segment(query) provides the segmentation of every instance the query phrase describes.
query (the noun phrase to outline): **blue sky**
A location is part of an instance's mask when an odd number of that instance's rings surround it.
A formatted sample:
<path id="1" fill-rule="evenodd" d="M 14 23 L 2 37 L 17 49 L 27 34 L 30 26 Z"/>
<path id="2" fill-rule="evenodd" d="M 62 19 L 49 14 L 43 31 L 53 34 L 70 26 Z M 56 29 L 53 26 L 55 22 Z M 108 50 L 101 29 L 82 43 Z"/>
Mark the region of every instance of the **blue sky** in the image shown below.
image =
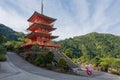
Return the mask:
<path id="1" fill-rule="evenodd" d="M 44 15 L 46 15 L 57 19 L 57 20 L 54 27 L 58 28 L 54 31 L 53 30 L 53 35 L 57 35 L 60 37 L 56 40 L 59 40 L 71 37 L 83 35 L 91 32 L 108 33 L 110 33 L 116 35 L 120 35 L 120 0 L 44 0 Z M 34 11 L 36 11 L 40 12 L 41 10 L 41 0 L 0 0 L 0 23 L 4 24 L 12 28 L 13 30 L 18 31 L 25 32 L 28 27 L 29 27 L 29 23 L 27 21 L 28 18 L 32 15 Z"/>

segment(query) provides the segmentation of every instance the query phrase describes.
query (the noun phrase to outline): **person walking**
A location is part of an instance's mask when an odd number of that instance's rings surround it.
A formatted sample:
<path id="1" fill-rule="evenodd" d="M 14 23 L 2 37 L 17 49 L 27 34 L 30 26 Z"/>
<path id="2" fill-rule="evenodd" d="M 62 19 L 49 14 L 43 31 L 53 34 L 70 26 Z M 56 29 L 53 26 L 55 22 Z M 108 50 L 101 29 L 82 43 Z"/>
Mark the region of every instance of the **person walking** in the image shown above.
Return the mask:
<path id="1" fill-rule="evenodd" d="M 92 75 L 93 71 L 93 68 L 91 63 L 90 65 L 89 63 L 88 68 L 89 75 Z"/>
<path id="2" fill-rule="evenodd" d="M 87 75 L 90 75 L 88 76 L 92 75 L 93 72 L 91 71 L 93 71 L 92 64 L 87 65 L 84 67 L 86 67 L 86 71 Z"/>

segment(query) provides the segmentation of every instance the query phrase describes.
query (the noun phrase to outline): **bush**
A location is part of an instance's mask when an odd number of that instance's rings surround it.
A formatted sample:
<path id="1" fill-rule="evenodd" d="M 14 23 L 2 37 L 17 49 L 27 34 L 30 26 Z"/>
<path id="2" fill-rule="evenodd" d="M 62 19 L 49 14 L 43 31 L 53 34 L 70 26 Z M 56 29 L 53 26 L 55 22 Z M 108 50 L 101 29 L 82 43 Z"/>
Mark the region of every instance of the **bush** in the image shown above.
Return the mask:
<path id="1" fill-rule="evenodd" d="M 120 59 L 114 59 L 113 63 L 112 64 L 112 68 L 120 72 Z"/>
<path id="2" fill-rule="evenodd" d="M 65 69 L 67 67 L 67 63 L 65 58 L 61 57 L 59 60 L 58 65 L 60 68 Z"/>
<path id="3" fill-rule="evenodd" d="M 2 46 L 0 44 L 0 54 L 6 54 L 6 49 Z"/>
<path id="4" fill-rule="evenodd" d="M 107 62 L 101 62 L 100 65 L 101 70 L 107 72 L 108 72 L 108 67 L 109 69 L 108 64 Z"/>
<path id="5" fill-rule="evenodd" d="M 34 61 L 35 64 L 39 66 L 43 63 L 43 58 L 41 57 L 37 57 Z"/>
<path id="6" fill-rule="evenodd" d="M 97 57 L 93 59 L 92 58 L 91 63 L 94 64 L 94 67 L 99 67 L 100 62 L 100 58 Z"/>
<path id="7" fill-rule="evenodd" d="M 76 58 L 72 58 L 72 61 L 77 64 L 78 63 L 78 59 Z"/>
<path id="8" fill-rule="evenodd" d="M 2 54 L 1 56 L 0 54 L 0 61 L 6 61 L 6 56 Z"/>
<path id="9" fill-rule="evenodd" d="M 24 59 L 32 63 L 33 61 L 34 63 L 35 58 L 36 60 L 37 54 L 31 53 L 26 53 L 22 56 L 24 56 Z"/>
<path id="10" fill-rule="evenodd" d="M 47 64 L 53 63 L 52 62 L 54 58 L 54 54 L 52 52 L 48 52 L 45 56 L 45 59 L 44 59 Z"/>
<path id="11" fill-rule="evenodd" d="M 120 72 L 113 70 L 110 72 L 113 74 L 120 75 Z"/>

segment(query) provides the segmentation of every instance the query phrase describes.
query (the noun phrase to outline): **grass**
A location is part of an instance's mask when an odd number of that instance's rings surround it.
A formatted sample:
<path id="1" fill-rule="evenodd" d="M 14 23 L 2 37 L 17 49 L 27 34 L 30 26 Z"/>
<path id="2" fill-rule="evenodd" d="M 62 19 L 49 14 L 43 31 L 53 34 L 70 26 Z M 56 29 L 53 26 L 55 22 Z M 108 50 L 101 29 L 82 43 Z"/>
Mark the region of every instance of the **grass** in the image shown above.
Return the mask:
<path id="1" fill-rule="evenodd" d="M 0 57 L 0 61 L 6 61 L 7 60 L 5 55 L 3 54 L 1 54 Z"/>

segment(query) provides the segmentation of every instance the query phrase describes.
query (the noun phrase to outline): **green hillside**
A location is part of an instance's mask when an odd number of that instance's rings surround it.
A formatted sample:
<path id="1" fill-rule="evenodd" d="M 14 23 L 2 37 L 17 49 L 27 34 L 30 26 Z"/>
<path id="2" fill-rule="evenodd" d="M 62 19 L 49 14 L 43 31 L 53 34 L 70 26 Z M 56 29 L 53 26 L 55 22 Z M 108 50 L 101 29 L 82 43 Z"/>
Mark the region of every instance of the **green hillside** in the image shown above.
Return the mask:
<path id="1" fill-rule="evenodd" d="M 84 56 L 84 58 L 91 59 L 92 59 L 96 57 L 111 57 L 120 58 L 120 36 L 116 36 L 111 34 L 102 34 L 94 32 L 92 33 L 90 33 L 82 36 L 78 36 L 73 38 L 66 39 L 58 42 L 63 46 L 59 49 L 62 51 L 68 50 L 72 53 L 72 57 L 78 58 L 82 56 Z"/>
<path id="2" fill-rule="evenodd" d="M 10 28 L 2 24 L 0 24 L 0 34 L 6 37 L 8 41 L 9 40 L 17 40 L 18 36 L 17 34 L 19 34 Z"/>

